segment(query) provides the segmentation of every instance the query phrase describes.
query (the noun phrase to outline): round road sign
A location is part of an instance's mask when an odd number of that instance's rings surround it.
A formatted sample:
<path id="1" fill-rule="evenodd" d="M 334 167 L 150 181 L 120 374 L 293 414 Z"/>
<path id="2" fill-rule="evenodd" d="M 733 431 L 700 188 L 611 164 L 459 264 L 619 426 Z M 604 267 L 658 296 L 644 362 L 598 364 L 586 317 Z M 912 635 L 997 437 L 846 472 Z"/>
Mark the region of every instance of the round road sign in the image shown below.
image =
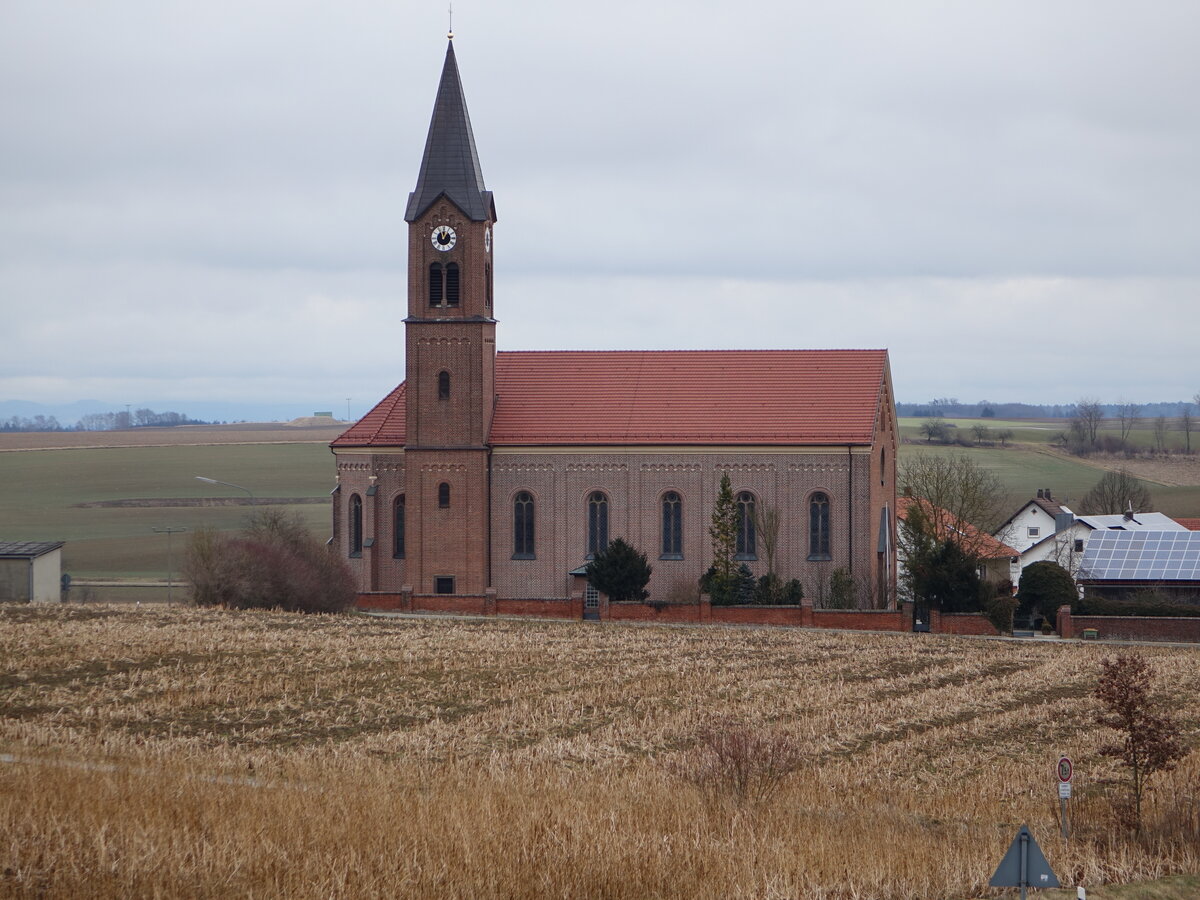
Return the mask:
<path id="1" fill-rule="evenodd" d="M 1057 770 L 1058 777 L 1061 783 L 1070 783 L 1072 779 L 1073 771 L 1072 763 L 1069 757 L 1063 756 L 1058 759 Z"/>

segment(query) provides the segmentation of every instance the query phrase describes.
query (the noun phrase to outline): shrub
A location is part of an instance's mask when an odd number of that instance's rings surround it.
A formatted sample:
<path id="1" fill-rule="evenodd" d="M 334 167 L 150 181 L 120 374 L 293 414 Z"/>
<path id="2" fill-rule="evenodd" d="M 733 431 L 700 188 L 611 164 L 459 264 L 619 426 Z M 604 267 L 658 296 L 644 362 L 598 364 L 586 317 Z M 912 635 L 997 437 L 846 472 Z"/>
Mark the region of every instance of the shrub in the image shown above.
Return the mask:
<path id="1" fill-rule="evenodd" d="M 754 603 L 756 583 L 752 572 L 745 562 L 738 566 L 735 576 L 734 591 L 736 599 L 736 603 L 744 605 Z"/>
<path id="2" fill-rule="evenodd" d="M 637 600 L 645 601 L 649 595 L 645 588 L 651 577 L 652 569 L 645 554 L 637 550 L 621 538 L 617 538 L 597 554 L 586 568 L 586 576 L 589 583 L 598 591 L 605 594 L 614 602 Z"/>
<path id="3" fill-rule="evenodd" d="M 274 510 L 265 510 L 254 515 L 239 536 L 228 536 L 206 529 L 194 533 L 187 548 L 181 573 L 192 585 L 192 601 L 198 605 L 246 609 L 261 608 L 316 613 L 340 612 L 353 605 L 355 592 L 353 577 L 346 565 L 308 532 L 301 520 Z"/>
<path id="4" fill-rule="evenodd" d="M 985 614 L 993 626 L 1002 634 L 1011 634 L 1013 629 L 1013 618 L 1019 602 L 1011 594 L 997 593 L 986 600 L 983 607 Z"/>
<path id="5" fill-rule="evenodd" d="M 1045 560 L 1031 564 L 1022 571 L 1018 593 L 1019 607 L 1023 613 L 1037 612 L 1046 619 L 1054 622 L 1059 606 L 1072 604 L 1078 597 L 1074 581 L 1069 573 L 1063 567 L 1052 561 Z"/>
<path id="6" fill-rule="evenodd" d="M 739 804 L 756 804 L 766 802 L 777 792 L 787 777 L 801 766 L 803 759 L 802 746 L 797 740 L 786 734 L 759 729 L 731 720 L 721 720 L 697 733 L 697 748 L 690 756 L 672 766 L 673 772 L 711 795 L 731 796 Z"/>

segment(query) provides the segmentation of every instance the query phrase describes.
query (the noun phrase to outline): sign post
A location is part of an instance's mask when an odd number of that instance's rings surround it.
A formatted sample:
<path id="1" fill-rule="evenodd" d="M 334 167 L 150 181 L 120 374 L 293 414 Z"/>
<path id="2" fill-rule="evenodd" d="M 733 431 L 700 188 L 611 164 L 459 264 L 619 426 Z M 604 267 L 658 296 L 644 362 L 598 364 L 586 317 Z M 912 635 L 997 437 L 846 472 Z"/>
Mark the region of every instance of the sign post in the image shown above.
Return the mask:
<path id="1" fill-rule="evenodd" d="M 1065 842 L 1069 838 L 1068 802 L 1072 795 L 1073 764 L 1070 758 L 1064 755 L 1058 759 L 1057 770 L 1060 805 L 1060 817 L 1062 836 Z"/>

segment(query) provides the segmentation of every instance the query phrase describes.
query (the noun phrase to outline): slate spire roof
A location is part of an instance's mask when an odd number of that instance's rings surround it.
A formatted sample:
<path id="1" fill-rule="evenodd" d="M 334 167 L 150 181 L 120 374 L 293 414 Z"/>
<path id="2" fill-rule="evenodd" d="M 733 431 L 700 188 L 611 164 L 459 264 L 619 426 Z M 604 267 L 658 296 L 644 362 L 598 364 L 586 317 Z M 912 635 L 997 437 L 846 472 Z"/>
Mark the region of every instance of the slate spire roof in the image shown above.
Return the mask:
<path id="1" fill-rule="evenodd" d="M 410 195 L 405 220 L 412 223 L 444 194 L 474 222 L 495 218 L 492 195 L 485 187 L 455 56 L 452 40 L 448 46 L 416 187 Z"/>

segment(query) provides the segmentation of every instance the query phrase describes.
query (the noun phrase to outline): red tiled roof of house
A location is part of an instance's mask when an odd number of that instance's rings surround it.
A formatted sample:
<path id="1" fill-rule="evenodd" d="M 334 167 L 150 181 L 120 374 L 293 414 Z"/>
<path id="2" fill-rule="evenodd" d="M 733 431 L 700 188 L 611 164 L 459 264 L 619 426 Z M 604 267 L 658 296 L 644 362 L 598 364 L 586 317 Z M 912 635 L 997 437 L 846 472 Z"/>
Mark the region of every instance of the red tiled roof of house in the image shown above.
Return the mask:
<path id="1" fill-rule="evenodd" d="M 501 351 L 496 358 L 496 403 L 490 440 L 492 446 L 674 444 L 797 445 L 871 444 L 875 434 L 877 413 L 887 372 L 887 350 L 770 350 L 762 351 Z M 403 384 L 334 442 L 334 447 L 402 445 L 405 437 Z"/>
<path id="2" fill-rule="evenodd" d="M 969 523 L 961 520 L 944 510 L 940 510 L 941 515 L 937 517 L 939 537 L 944 539 L 948 531 L 951 539 L 966 544 L 982 559 L 1000 559 L 1020 556 L 1020 552 L 987 533 L 982 531 Z M 927 507 L 934 508 L 928 502 L 911 497 L 899 496 L 897 500 L 897 519 L 906 520 L 909 508 L 914 503 L 921 503 Z"/>
<path id="3" fill-rule="evenodd" d="M 1196 518 L 1174 517 L 1176 522 L 1191 531 L 1200 531 L 1200 518 Z"/>

